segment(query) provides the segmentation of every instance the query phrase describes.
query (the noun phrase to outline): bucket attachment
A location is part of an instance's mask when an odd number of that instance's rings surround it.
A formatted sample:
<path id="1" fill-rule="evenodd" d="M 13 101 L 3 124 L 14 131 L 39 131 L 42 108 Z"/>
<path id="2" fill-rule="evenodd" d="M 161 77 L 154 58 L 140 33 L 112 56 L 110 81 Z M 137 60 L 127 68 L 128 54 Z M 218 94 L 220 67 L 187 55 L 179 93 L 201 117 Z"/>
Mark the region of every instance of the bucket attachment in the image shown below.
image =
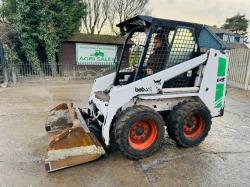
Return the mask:
<path id="1" fill-rule="evenodd" d="M 80 164 L 92 161 L 97 159 L 105 153 L 104 149 L 100 143 L 97 139 L 89 130 L 84 119 L 83 118 L 79 109 L 78 108 L 74 108 L 72 103 L 69 104 L 63 103 L 51 110 L 46 123 L 45 128 L 48 133 L 49 142 L 48 149 L 48 156 L 45 162 L 45 167 L 48 172 L 50 172 Z"/>

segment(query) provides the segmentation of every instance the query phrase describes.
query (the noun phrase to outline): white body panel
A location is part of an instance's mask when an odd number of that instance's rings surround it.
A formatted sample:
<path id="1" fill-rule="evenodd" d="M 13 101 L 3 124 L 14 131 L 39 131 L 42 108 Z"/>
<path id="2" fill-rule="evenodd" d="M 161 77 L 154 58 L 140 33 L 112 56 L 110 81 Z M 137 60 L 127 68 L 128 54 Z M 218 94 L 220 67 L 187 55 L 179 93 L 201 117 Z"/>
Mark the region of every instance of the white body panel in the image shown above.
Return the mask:
<path id="1" fill-rule="evenodd" d="M 94 103 L 99 110 L 104 116 L 104 123 L 102 124 L 102 134 L 106 145 L 109 145 L 109 139 L 110 127 L 113 119 L 119 109 L 123 110 L 127 107 L 136 104 L 149 106 L 158 111 L 164 110 L 168 110 L 183 100 L 192 100 L 195 98 L 200 98 L 209 109 L 211 112 L 212 116 L 217 116 L 221 110 L 215 107 L 215 97 L 217 77 L 216 73 L 217 71 L 217 62 L 219 57 L 227 58 L 217 50 L 210 50 L 210 54 L 205 54 L 172 67 L 132 83 L 121 86 L 113 86 L 110 90 L 109 94 L 110 98 L 109 102 L 104 102 L 96 98 L 95 99 L 94 91 L 103 91 L 112 85 L 115 74 L 111 74 L 96 80 L 90 97 L 90 102 Z M 164 82 L 201 65 L 204 69 L 203 76 L 198 76 L 195 85 L 197 87 L 187 88 L 162 89 Z M 199 86 L 197 82 L 201 82 Z M 153 108 L 155 104 L 157 108 Z"/>
<path id="2" fill-rule="evenodd" d="M 218 51 L 214 50 L 211 49 L 210 52 L 209 58 L 203 73 L 203 78 L 200 87 L 199 96 L 201 99 L 209 109 L 211 113 L 212 116 L 218 116 L 220 112 L 220 109 L 216 108 L 216 98 L 215 100 L 216 94 L 216 87 L 218 83 L 218 79 L 221 78 L 217 76 L 218 70 L 218 62 L 221 57 L 225 59 L 226 59 L 227 63 L 229 61 L 227 56 L 224 55 Z M 226 70 L 225 78 L 223 82 L 224 85 L 226 85 L 226 82 L 227 72 Z M 223 94 L 223 96 L 225 96 L 226 89 L 224 89 Z M 224 99 L 225 97 L 222 97 L 222 102 L 224 106 Z M 226 69 L 227 71 L 227 66 Z"/>
<path id="3" fill-rule="evenodd" d="M 110 74 L 109 74 L 105 76 L 99 78 L 95 80 L 92 88 L 91 94 L 89 100 L 93 99 L 94 94 L 92 94 L 96 91 L 103 91 L 110 87 L 111 86 L 112 86 L 114 80 L 115 74 L 116 73 L 112 73 Z"/>

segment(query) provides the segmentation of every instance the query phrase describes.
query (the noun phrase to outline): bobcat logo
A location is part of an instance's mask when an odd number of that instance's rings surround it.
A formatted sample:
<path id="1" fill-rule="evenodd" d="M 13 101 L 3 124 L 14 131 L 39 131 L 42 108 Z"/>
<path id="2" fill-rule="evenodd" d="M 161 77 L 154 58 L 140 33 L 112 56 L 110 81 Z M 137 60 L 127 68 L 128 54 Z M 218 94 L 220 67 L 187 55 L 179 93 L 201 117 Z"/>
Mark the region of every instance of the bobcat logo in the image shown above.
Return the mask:
<path id="1" fill-rule="evenodd" d="M 147 88 L 142 87 L 140 88 L 135 88 L 135 92 L 147 92 L 152 91 L 152 88 L 151 87 Z"/>
<path id="2" fill-rule="evenodd" d="M 161 79 L 157 80 L 153 80 L 155 84 L 155 85 L 160 86 L 161 84 Z"/>

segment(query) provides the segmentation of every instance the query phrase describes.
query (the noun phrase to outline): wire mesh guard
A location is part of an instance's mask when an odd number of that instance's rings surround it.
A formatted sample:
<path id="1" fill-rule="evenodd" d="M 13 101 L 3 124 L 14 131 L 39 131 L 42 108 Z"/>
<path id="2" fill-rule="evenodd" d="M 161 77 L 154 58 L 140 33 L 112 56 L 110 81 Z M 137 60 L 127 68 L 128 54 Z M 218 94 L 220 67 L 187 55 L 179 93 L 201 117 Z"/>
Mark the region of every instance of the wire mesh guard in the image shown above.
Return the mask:
<path id="1" fill-rule="evenodd" d="M 197 41 L 196 43 L 194 28 L 182 27 L 164 27 L 156 26 L 151 36 L 146 32 L 135 32 L 130 38 L 125 46 L 125 52 L 122 59 L 121 66 L 118 77 L 119 80 L 119 84 L 126 84 L 142 78 L 153 74 L 181 63 L 193 58 L 197 56 L 198 48 Z M 182 82 L 180 79 L 177 87 L 182 86 L 180 82 Z M 148 46 L 146 46 L 148 40 L 150 40 Z"/>

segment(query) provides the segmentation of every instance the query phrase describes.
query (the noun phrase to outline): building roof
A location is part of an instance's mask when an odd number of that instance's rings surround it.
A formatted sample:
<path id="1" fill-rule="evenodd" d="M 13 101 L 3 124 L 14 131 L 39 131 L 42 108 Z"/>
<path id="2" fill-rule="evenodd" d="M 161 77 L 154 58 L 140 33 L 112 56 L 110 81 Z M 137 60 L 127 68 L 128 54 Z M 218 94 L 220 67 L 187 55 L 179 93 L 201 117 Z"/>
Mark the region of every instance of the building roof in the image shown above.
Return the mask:
<path id="1" fill-rule="evenodd" d="M 226 42 L 225 43 L 227 47 L 227 49 L 243 48 L 249 49 L 248 48 L 248 46 L 246 44 L 235 42 L 232 43 Z"/>
<path id="2" fill-rule="evenodd" d="M 235 34 L 231 31 L 224 29 L 218 28 L 213 26 L 205 25 L 205 27 L 210 33 L 217 41 L 217 42 L 221 44 L 223 50 L 226 49 L 244 48 L 248 48 L 249 47 L 245 44 L 244 44 L 237 42 L 226 42 L 221 39 L 217 34 L 227 34 L 237 36 L 239 35 Z"/>
<path id="3" fill-rule="evenodd" d="M 211 31 L 217 34 L 223 34 L 221 33 L 225 34 L 234 35 L 236 34 L 231 31 L 226 29 L 220 28 L 213 26 L 206 25 Z"/>
<path id="4" fill-rule="evenodd" d="M 90 43 L 107 44 L 111 44 L 122 45 L 124 42 L 125 38 L 121 36 L 105 35 L 97 35 L 91 34 L 75 33 L 68 39 L 64 41 L 67 42 L 77 42 Z"/>

